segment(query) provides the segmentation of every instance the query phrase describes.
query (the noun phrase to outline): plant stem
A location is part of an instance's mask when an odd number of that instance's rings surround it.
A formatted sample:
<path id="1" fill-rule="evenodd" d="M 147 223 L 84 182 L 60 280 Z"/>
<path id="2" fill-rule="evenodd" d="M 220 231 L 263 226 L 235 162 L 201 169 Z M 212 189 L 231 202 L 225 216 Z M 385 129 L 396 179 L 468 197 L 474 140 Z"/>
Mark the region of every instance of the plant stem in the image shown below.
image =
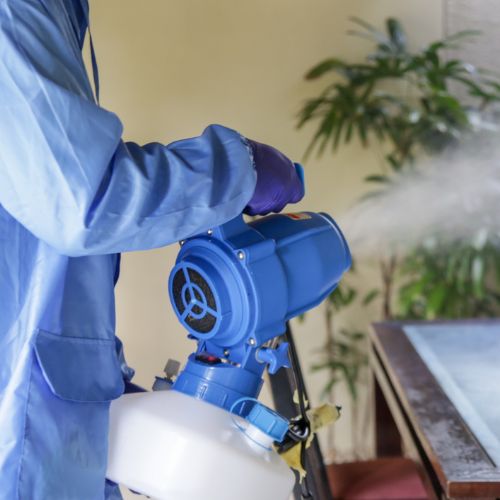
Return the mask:
<path id="1" fill-rule="evenodd" d="M 333 309 L 327 301 L 325 315 L 326 331 L 326 344 L 328 360 L 333 361 L 335 356 L 334 347 L 335 336 L 334 334 Z M 335 455 L 335 425 L 330 425 L 328 428 L 328 442 L 329 448 L 333 451 L 333 455 Z M 328 396 L 331 403 L 334 404 L 335 395 L 334 384 L 328 392 Z M 330 376 L 334 376 L 335 374 L 333 370 L 330 370 Z"/>
<path id="2" fill-rule="evenodd" d="M 370 430 L 374 424 L 375 416 L 375 398 L 374 375 L 371 370 L 367 370 L 367 389 L 365 399 L 365 404 L 362 423 L 361 426 L 360 433 L 364 440 L 363 452 L 362 459 L 373 455 L 373 451 L 371 447 L 369 447 L 365 444 L 373 441 L 367 439 L 370 434 Z"/>
<path id="3" fill-rule="evenodd" d="M 354 459 L 357 460 L 359 457 L 359 436 L 358 432 L 359 422 L 359 410 L 358 401 L 351 397 L 350 401 L 351 405 L 351 416 L 352 414 L 351 422 L 351 439 Z"/>
<path id="4" fill-rule="evenodd" d="M 384 320 L 389 320 L 393 317 L 391 304 L 396 267 L 397 267 L 397 256 L 393 254 L 386 260 L 381 259 L 380 263 L 382 286 L 382 316 Z"/>

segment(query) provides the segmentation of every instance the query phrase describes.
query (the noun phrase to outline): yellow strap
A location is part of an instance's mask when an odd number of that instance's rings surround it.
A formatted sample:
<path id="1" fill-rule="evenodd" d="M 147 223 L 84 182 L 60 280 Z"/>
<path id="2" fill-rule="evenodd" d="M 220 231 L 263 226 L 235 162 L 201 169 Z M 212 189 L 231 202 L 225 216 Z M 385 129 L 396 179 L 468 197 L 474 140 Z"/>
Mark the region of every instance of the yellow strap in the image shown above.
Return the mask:
<path id="1" fill-rule="evenodd" d="M 306 414 L 309 420 L 310 424 L 311 433 L 305 444 L 306 449 L 310 446 L 318 430 L 337 421 L 341 415 L 341 408 L 339 407 L 328 404 L 323 404 L 321 406 L 307 410 Z M 300 482 L 305 478 L 306 472 L 302 466 L 301 459 L 301 449 L 302 443 L 298 443 L 280 455 L 282 459 L 286 462 L 289 467 L 295 470 L 299 473 Z"/>

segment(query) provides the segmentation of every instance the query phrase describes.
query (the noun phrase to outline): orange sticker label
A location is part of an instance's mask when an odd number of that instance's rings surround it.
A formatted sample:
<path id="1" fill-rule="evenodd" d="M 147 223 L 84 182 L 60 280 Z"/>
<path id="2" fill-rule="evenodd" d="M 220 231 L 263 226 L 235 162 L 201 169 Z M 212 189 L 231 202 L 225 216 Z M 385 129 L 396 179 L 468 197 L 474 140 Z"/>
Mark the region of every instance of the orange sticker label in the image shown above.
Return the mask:
<path id="1" fill-rule="evenodd" d="M 309 214 L 305 213 L 290 213 L 286 214 L 282 214 L 294 220 L 304 220 L 311 219 L 311 217 Z"/>

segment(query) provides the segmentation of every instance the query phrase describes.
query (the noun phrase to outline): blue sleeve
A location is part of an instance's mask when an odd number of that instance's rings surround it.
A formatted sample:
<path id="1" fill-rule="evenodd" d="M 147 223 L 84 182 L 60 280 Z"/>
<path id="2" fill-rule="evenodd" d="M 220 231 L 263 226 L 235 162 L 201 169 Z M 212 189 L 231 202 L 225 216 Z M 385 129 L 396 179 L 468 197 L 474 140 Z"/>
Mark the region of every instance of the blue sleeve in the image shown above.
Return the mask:
<path id="1" fill-rule="evenodd" d="M 77 42 L 68 36 L 69 25 L 62 13 L 45 11 L 47 2 L 38 0 L 5 0 L 0 9 L 0 204 L 32 233 L 66 255 L 103 254 L 160 247 L 222 223 L 241 213 L 254 192 L 256 176 L 244 138 L 234 131 L 218 125 L 209 126 L 201 136 L 166 145 L 154 143 L 143 146 L 122 141 L 122 125 L 116 115 L 97 106 L 92 100 L 90 87 Z"/>

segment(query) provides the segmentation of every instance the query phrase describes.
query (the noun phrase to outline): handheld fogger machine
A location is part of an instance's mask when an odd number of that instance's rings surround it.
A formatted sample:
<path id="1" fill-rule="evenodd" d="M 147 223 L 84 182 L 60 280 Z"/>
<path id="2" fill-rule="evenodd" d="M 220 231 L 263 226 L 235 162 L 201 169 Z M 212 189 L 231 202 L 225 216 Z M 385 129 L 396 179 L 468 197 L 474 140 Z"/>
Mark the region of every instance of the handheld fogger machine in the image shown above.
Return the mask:
<path id="1" fill-rule="evenodd" d="M 241 216 L 217 228 L 183 242 L 169 280 L 170 299 L 178 319 L 197 343 L 197 350 L 190 355 L 184 368 L 177 376 L 170 372 L 165 379 L 157 379 L 156 388 L 162 390 L 124 395 L 111 405 L 110 444 L 107 477 L 133 490 L 157 499 L 180 500 L 286 500 L 294 487 L 295 476 L 276 450 L 297 435 L 295 425 L 257 400 L 263 381 L 262 377 L 266 368 L 271 375 L 283 367 L 289 367 L 288 344 L 276 339 L 286 331 L 286 321 L 314 307 L 332 292 L 351 263 L 350 251 L 340 229 L 327 214 L 304 212 L 266 216 L 247 224 Z"/>

